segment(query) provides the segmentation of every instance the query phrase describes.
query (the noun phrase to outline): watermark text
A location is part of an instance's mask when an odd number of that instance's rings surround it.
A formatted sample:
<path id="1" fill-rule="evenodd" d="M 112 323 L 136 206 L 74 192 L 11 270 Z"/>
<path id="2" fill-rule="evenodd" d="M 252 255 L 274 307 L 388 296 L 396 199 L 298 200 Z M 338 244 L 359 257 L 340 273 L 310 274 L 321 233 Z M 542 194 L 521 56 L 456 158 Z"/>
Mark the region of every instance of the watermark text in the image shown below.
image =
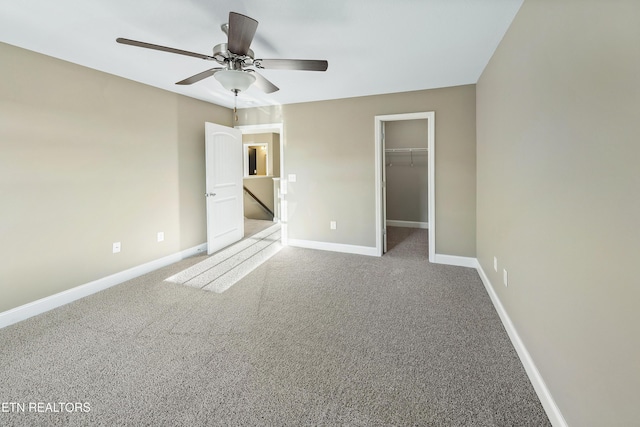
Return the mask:
<path id="1" fill-rule="evenodd" d="M 77 412 L 87 413 L 91 411 L 91 406 L 90 402 L 0 402 L 0 413 L 79 413 Z"/>

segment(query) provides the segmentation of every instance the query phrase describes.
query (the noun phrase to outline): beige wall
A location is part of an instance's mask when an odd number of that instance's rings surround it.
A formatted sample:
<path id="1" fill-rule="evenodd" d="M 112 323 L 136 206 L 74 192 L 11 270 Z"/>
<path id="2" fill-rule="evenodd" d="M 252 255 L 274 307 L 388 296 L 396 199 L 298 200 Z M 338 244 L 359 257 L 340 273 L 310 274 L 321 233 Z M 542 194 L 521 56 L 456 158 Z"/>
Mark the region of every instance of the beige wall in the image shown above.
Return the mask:
<path id="1" fill-rule="evenodd" d="M 0 81 L 0 244 L 0 312 L 195 246 L 207 241 L 204 196 L 204 122 L 209 121 L 231 126 L 231 113 L 226 109 L 0 43 L 2 74 Z M 112 242 L 122 243 L 122 253 L 112 255 Z M 165 242 L 156 243 L 156 233 L 165 232 Z"/>
<path id="2" fill-rule="evenodd" d="M 337 100 L 240 110 L 241 125 L 284 122 L 284 156 L 285 174 L 296 174 L 297 181 L 288 185 L 289 238 L 370 247 L 375 247 L 375 150 L 374 117 L 378 115 L 430 111 L 435 111 L 436 147 L 436 191 L 437 253 L 475 257 L 475 85 Z M 333 220 L 337 221 L 337 230 L 330 230 L 329 223 Z"/>
<path id="3" fill-rule="evenodd" d="M 387 197 L 386 206 L 387 220 L 396 220 L 428 223 L 428 153 L 423 151 L 409 152 L 386 152 L 386 179 Z M 385 145 L 387 149 L 402 148 L 428 148 L 428 124 L 426 119 L 394 121 L 385 122 Z"/>
<path id="4" fill-rule="evenodd" d="M 281 154 L 280 149 L 280 135 L 273 132 L 272 137 L 272 142 L 269 148 L 270 157 L 272 162 L 272 175 L 275 177 L 280 177 L 280 167 L 281 169 L 280 158 Z"/>
<path id="5" fill-rule="evenodd" d="M 257 169 L 256 171 L 257 175 L 267 176 L 267 152 L 266 148 L 261 150 L 261 148 L 256 150 L 256 157 Z"/>
<path id="6" fill-rule="evenodd" d="M 624 426 L 639 425 L 638 404 L 640 400 L 640 290 L 637 265 L 640 252 L 640 166 L 639 122 L 640 78 L 640 3 L 636 1 L 526 0 L 477 85 L 477 119 L 478 133 L 477 234 L 478 257 L 569 426 Z M 502 285 L 502 267 L 509 271 L 509 287 Z M 493 271 L 493 256 L 498 257 L 499 273 Z"/>

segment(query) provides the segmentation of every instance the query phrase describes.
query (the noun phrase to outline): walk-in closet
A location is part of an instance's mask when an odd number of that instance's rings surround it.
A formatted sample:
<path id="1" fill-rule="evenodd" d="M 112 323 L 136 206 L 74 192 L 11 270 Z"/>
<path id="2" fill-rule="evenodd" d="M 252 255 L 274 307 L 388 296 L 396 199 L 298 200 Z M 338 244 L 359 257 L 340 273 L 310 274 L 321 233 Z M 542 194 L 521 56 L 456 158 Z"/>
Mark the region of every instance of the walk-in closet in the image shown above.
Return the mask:
<path id="1" fill-rule="evenodd" d="M 387 243 L 389 251 L 399 243 L 407 239 L 415 240 L 416 250 L 425 250 L 428 242 L 428 134 L 428 126 L 427 119 L 388 121 L 384 123 L 386 194 L 386 211 Z"/>

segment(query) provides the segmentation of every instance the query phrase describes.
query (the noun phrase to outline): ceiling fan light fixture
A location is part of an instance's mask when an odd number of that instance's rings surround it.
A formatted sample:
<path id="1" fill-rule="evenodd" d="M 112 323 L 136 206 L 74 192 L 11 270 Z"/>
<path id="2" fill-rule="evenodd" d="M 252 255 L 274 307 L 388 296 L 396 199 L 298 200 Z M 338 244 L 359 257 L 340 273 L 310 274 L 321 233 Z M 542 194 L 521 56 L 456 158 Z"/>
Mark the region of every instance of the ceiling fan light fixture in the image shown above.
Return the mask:
<path id="1" fill-rule="evenodd" d="M 220 70 L 213 75 L 221 84 L 224 88 L 235 93 L 245 91 L 255 82 L 256 78 L 255 76 L 248 72 L 236 70 Z"/>

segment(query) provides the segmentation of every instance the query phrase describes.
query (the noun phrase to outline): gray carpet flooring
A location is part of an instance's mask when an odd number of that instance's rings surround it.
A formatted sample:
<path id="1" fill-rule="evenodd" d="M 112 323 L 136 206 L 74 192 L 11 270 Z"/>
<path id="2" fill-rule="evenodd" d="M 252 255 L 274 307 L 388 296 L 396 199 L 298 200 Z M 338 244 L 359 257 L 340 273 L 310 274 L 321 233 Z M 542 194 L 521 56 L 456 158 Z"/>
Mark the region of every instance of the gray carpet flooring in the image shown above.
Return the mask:
<path id="1" fill-rule="evenodd" d="M 390 252 L 379 258 L 286 247 L 221 295 L 163 280 L 206 259 L 197 256 L 0 330 L 0 403 L 43 403 L 79 402 L 89 406 L 90 412 L 47 412 L 19 411 L 0 412 L 0 425 L 102 425 L 197 426 L 201 425 L 296 426 L 300 425 L 403 426 L 545 426 L 550 424 L 475 270 L 427 263 L 426 230 L 390 229 Z"/>

